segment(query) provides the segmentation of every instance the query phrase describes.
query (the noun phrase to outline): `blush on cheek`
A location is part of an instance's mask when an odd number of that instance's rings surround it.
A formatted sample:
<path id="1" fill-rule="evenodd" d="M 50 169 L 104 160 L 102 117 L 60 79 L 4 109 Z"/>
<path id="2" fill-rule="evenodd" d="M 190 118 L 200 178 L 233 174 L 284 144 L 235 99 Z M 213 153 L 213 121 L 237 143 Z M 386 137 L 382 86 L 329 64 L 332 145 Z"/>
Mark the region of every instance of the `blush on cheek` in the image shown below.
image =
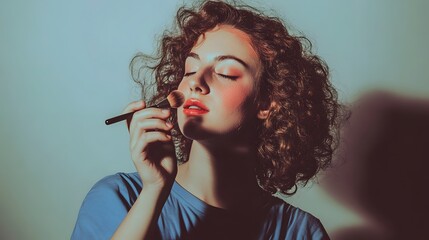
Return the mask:
<path id="1" fill-rule="evenodd" d="M 222 92 L 223 107 L 227 112 L 231 112 L 239 110 L 239 109 L 244 102 L 247 98 L 249 94 L 249 90 L 246 88 L 240 88 L 234 87 L 236 88 L 231 88 Z"/>

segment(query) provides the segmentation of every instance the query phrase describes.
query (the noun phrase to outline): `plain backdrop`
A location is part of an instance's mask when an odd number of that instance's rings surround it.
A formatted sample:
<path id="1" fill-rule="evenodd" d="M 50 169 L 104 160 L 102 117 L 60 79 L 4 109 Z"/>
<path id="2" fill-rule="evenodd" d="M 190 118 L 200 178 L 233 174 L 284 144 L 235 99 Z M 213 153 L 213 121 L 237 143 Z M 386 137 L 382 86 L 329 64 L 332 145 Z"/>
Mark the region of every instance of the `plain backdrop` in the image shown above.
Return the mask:
<path id="1" fill-rule="evenodd" d="M 176 10 L 184 2 L 175 0 L 162 1 L 148 0 L 133 1 L 91 0 L 59 1 L 55 0 L 0 0 L 0 194 L 0 239 L 69 239 L 82 201 L 93 184 L 104 176 L 116 173 L 134 171 L 128 149 L 128 133 L 124 124 L 105 126 L 104 120 L 119 113 L 129 102 L 140 98 L 140 89 L 132 82 L 127 65 L 136 52 L 154 53 L 160 33 L 172 24 Z M 398 0 L 332 0 L 318 1 L 280 0 L 256 1 L 245 2 L 283 18 L 295 34 L 301 32 L 312 41 L 314 52 L 322 57 L 330 66 L 333 82 L 338 90 L 340 99 L 345 103 L 353 103 L 369 92 L 381 91 L 405 98 L 429 100 L 429 53 L 428 2 L 423 0 L 402 1 Z M 382 223 L 361 209 L 352 207 L 322 186 L 326 175 L 335 174 L 334 169 L 319 176 L 319 181 L 301 190 L 287 201 L 314 214 L 321 220 L 331 235 L 354 226 L 379 225 L 378 231 L 386 231 Z"/>

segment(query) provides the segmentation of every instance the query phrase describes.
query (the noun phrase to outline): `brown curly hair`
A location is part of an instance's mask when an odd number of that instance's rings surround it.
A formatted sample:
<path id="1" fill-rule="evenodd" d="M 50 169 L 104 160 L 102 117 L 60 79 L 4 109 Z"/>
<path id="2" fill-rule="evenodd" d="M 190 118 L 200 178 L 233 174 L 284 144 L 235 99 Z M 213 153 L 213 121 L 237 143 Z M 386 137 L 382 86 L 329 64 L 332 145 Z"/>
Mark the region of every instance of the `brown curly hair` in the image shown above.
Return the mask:
<path id="1" fill-rule="evenodd" d="M 325 62 L 311 52 L 311 43 L 307 38 L 300 36 L 292 36 L 279 18 L 266 16 L 257 10 L 248 6 L 234 6 L 224 2 L 206 1 L 192 8 L 181 7 L 177 13 L 176 24 L 172 30 L 163 33 L 157 55 L 153 57 L 141 53 L 136 55 L 130 63 L 130 67 L 134 81 L 140 84 L 145 97 L 150 86 L 142 74 L 145 69 L 150 71 L 156 86 L 155 94 L 148 102 L 153 103 L 165 98 L 171 91 L 176 89 L 183 77 L 185 60 L 200 35 L 219 25 L 230 25 L 248 34 L 255 50 L 258 54 L 263 67 L 260 79 L 258 101 L 260 105 L 270 107 L 267 119 L 260 122 L 258 128 L 257 159 L 256 176 L 262 189 L 273 194 L 277 192 L 289 195 L 296 193 L 298 183 L 305 185 L 320 170 L 329 166 L 338 141 L 337 120 L 341 106 L 337 100 L 337 92 L 330 83 L 328 67 Z M 191 140 L 184 138 L 176 124 L 172 133 L 179 162 L 187 162 Z M 177 112 L 172 111 L 171 121 L 177 123 Z"/>

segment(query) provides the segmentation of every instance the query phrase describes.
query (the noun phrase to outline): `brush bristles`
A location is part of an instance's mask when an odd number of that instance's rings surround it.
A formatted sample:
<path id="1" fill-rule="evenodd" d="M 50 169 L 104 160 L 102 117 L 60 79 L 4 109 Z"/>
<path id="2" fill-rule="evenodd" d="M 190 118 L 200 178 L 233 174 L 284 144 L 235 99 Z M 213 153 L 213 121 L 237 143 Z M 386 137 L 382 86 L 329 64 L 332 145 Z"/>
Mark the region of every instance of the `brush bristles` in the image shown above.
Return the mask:
<path id="1" fill-rule="evenodd" d="M 169 103 L 171 108 L 177 108 L 181 106 L 184 103 L 185 99 L 184 94 L 181 92 L 177 90 L 173 90 L 167 97 L 167 99 Z"/>

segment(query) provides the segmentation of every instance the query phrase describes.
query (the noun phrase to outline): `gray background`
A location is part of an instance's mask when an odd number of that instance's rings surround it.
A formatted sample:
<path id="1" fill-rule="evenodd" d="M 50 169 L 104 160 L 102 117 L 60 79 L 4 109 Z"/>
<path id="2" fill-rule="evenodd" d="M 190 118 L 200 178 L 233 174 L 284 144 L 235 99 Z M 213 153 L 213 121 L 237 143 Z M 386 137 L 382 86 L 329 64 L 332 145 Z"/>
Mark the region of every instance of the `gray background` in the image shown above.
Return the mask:
<path id="1" fill-rule="evenodd" d="M 172 23 L 175 12 L 182 2 L 173 0 L 163 1 L 148 0 L 144 1 L 83 0 L 69 1 L 39 0 L 2 0 L 0 4 L 0 172 L 0 239 L 69 239 L 81 202 L 91 186 L 102 177 L 113 173 L 135 171 L 128 153 L 128 133 L 123 124 L 106 127 L 103 120 L 120 112 L 128 103 L 139 98 L 139 88 L 132 83 L 128 69 L 129 60 L 139 51 L 151 53 L 155 50 L 157 36 Z M 352 103 L 369 95 L 371 100 L 368 105 L 388 99 L 416 99 L 426 107 L 429 96 L 428 69 L 429 53 L 427 44 L 429 40 L 427 11 L 429 5 L 427 1 L 371 0 L 342 1 L 338 0 L 312 1 L 271 0 L 267 1 L 249 1 L 251 5 L 276 13 L 290 24 L 294 32 L 301 31 L 312 41 L 316 53 L 326 60 L 332 71 L 332 79 L 343 102 Z M 372 229 L 375 236 L 385 236 L 391 229 L 361 202 L 351 200 L 353 183 L 347 186 L 332 184 L 358 178 L 365 173 L 344 160 L 340 166 L 319 176 L 319 183 L 311 184 L 287 201 L 310 212 L 321 219 L 330 234 L 340 240 L 343 229 L 358 228 Z"/>

